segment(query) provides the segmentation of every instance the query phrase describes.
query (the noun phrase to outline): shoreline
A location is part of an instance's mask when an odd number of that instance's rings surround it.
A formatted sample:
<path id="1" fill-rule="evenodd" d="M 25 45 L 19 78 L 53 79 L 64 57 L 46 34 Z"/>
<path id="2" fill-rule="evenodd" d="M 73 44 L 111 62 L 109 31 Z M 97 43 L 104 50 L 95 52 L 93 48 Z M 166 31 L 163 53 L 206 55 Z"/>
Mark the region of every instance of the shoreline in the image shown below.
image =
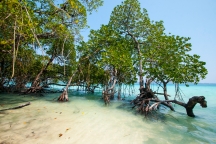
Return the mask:
<path id="1" fill-rule="evenodd" d="M 176 112 L 172 112 L 163 108 L 161 110 L 165 116 L 163 121 L 153 121 L 145 119 L 141 114 L 136 114 L 135 110 L 131 110 L 126 103 L 128 101 L 112 101 L 110 106 L 105 106 L 99 95 L 84 94 L 69 96 L 70 101 L 65 103 L 53 101 L 53 98 L 59 95 L 59 93 L 47 93 L 44 97 L 30 96 L 25 96 L 14 94 L 2 94 L 0 98 L 1 100 L 0 105 L 5 103 L 4 107 L 8 106 L 16 106 L 23 102 L 30 101 L 32 105 L 15 110 L 9 110 L 4 114 L 0 114 L 0 134 L 0 142 L 23 143 L 85 143 L 122 143 L 126 144 L 137 143 L 177 143 L 181 142 L 188 143 L 193 143 L 196 138 L 201 143 L 212 143 L 216 142 L 214 136 L 216 132 L 214 128 L 216 115 L 209 116 L 216 110 L 215 107 L 208 107 L 208 110 L 203 109 L 198 105 L 195 112 L 199 117 L 195 118 L 195 119 L 187 117 L 183 108 L 175 106 Z"/>

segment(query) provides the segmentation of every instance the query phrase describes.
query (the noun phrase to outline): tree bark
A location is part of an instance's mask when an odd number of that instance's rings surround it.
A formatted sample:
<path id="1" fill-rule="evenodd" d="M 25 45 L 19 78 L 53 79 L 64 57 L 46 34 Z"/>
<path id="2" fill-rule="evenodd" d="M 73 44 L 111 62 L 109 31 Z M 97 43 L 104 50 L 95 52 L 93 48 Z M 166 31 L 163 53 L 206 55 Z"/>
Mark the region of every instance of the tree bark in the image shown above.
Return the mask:
<path id="1" fill-rule="evenodd" d="M 65 88 L 60 96 L 59 95 L 58 101 L 68 101 L 69 100 L 68 95 L 68 87 L 70 86 L 72 79 L 75 74 L 75 72 L 70 78 Z"/>
<path id="2" fill-rule="evenodd" d="M 195 117 L 194 112 L 193 114 L 193 109 L 197 103 L 201 103 L 199 104 L 204 108 L 208 107 L 207 106 L 207 101 L 205 101 L 205 97 L 203 96 L 195 96 L 191 98 L 190 98 L 188 102 L 185 106 L 187 114 L 187 115 L 191 117 Z"/>
<path id="3" fill-rule="evenodd" d="M 25 93 L 34 93 L 39 91 L 43 88 L 41 87 L 40 86 L 40 77 L 52 62 L 54 60 L 55 56 L 53 54 L 52 56 L 49 60 L 49 61 L 46 65 L 46 66 L 41 69 L 41 70 L 35 78 L 35 79 L 32 84 L 30 88 L 28 89 L 27 90 Z"/>
<path id="4" fill-rule="evenodd" d="M 121 92 L 122 84 L 119 84 L 118 91 L 118 100 L 121 100 Z"/>
<path id="5" fill-rule="evenodd" d="M 139 74 L 139 80 L 140 88 L 144 86 L 143 76 L 141 75 L 143 75 L 142 62 L 142 56 L 140 48 L 140 43 L 139 42 L 134 35 L 130 32 L 128 26 L 127 28 L 127 34 L 134 40 L 135 44 L 135 49 L 137 50 L 139 62 L 139 71 L 138 76 Z"/>
<path id="6" fill-rule="evenodd" d="M 140 83 L 140 87 L 144 86 L 143 76 L 141 75 L 143 75 L 142 64 L 142 60 L 141 55 L 140 46 L 137 40 L 136 43 L 137 46 L 136 47 L 138 52 L 139 62 L 139 75 Z"/>
<path id="7" fill-rule="evenodd" d="M 184 107 L 186 110 L 187 115 L 191 117 L 195 117 L 194 112 L 193 114 L 193 109 L 197 103 L 201 103 L 199 104 L 204 108 L 208 107 L 207 106 L 207 101 L 206 101 L 204 96 L 192 96 L 194 97 L 190 98 L 187 104 L 176 100 L 172 100 L 162 101 L 160 102 L 172 102 Z"/>
<path id="8" fill-rule="evenodd" d="M 186 110 L 187 115 L 191 117 L 195 117 L 194 112 L 193 114 L 193 109 L 197 103 L 201 103 L 199 104 L 204 108 L 208 107 L 207 106 L 207 103 L 204 96 L 193 96 L 193 97 L 189 99 L 188 103 L 181 102 L 176 100 L 168 100 L 167 93 L 166 84 L 167 86 L 168 80 L 167 82 L 163 82 L 164 94 L 165 100 L 162 101 L 157 98 L 152 91 L 153 90 L 148 91 L 147 88 L 141 87 L 140 90 L 140 94 L 133 100 L 130 102 L 135 105 L 132 108 L 138 107 L 138 110 L 141 112 L 145 112 L 145 115 L 153 109 L 154 109 L 158 108 L 159 104 L 162 104 L 168 107 L 172 110 L 175 111 L 170 102 L 177 104 L 185 108 Z M 156 103 L 149 103 L 149 101 L 154 102 Z"/>
<path id="9" fill-rule="evenodd" d="M 163 86 L 164 96 L 165 100 L 169 100 L 167 92 L 167 83 L 165 82 L 163 82 Z"/>
<path id="10" fill-rule="evenodd" d="M 165 100 L 168 100 L 169 100 L 167 92 L 167 83 L 169 82 L 164 82 L 163 80 L 163 84 L 164 96 Z M 167 105 L 168 104 L 170 109 L 173 111 L 174 111 L 174 109 L 170 103 L 168 102 L 170 101 L 167 101 Z"/>
<path id="11" fill-rule="evenodd" d="M 118 70 L 114 69 L 113 76 L 113 80 L 110 81 L 113 81 L 112 86 L 110 88 L 106 88 L 108 89 L 102 92 L 102 93 L 105 105 L 108 105 L 110 101 L 110 98 L 113 97 L 114 97 L 114 92 L 115 94 L 114 88 L 117 81 L 116 77 L 117 75 L 117 71 Z M 111 91 L 111 93 L 108 92 Z"/>
<path id="12" fill-rule="evenodd" d="M 110 102 L 110 97 L 114 96 L 114 92 L 115 93 L 113 90 L 115 86 L 117 80 L 115 78 L 113 84 L 108 90 L 107 88 L 107 90 L 102 92 L 105 105 L 108 105 Z M 111 93 L 108 92 L 111 91 Z"/>
<path id="13" fill-rule="evenodd" d="M 146 81 L 145 88 L 148 90 L 146 91 L 150 91 L 150 85 L 153 80 L 151 78 L 147 79 L 146 77 Z"/>

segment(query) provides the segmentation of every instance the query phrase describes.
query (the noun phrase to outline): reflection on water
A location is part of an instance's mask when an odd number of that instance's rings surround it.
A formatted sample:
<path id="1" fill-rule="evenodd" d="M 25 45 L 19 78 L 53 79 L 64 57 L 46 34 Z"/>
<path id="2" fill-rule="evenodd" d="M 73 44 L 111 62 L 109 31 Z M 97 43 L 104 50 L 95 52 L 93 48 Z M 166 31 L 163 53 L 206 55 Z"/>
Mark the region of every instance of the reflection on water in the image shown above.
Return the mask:
<path id="1" fill-rule="evenodd" d="M 168 109 L 162 108 L 160 113 L 159 120 L 146 119 L 143 115 L 138 114 L 135 110 L 131 110 L 131 105 L 127 100 L 123 101 L 112 101 L 110 106 L 105 106 L 100 96 L 100 93 L 90 94 L 74 92 L 69 95 L 70 102 L 60 103 L 52 100 L 60 95 L 59 93 L 47 94 L 43 97 L 17 95 L 15 94 L 0 94 L 0 109 L 2 109 L 16 106 L 30 101 L 31 105 L 16 110 L 0 111 L 0 143 L 27 143 L 25 144 L 34 143 L 86 143 L 120 143 L 129 144 L 133 143 L 137 144 L 142 143 L 188 143 L 216 143 L 216 121 L 215 106 L 210 105 L 207 109 L 203 109 L 199 106 L 195 107 L 194 112 L 197 117 L 195 118 L 188 117 L 185 112 L 185 109 L 179 106 L 175 105 L 176 112 L 172 112 Z"/>

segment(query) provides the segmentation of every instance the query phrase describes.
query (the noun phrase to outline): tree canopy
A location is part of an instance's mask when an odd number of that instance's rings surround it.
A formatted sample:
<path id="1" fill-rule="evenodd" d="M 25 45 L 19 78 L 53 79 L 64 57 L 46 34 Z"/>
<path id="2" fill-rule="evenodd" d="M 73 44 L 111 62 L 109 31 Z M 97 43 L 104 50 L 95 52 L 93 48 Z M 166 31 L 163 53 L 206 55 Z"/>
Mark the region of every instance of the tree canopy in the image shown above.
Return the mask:
<path id="1" fill-rule="evenodd" d="M 76 56 L 75 43 L 81 39 L 80 30 L 87 27 L 87 12 L 91 13 L 104 3 L 102 0 L 92 0 L 88 1 L 84 0 L 68 0 L 63 2 L 52 0 L 21 0 L 23 1 L 15 0 L 4 0 L 0 2 L 0 45 L 1 49 L 0 52 L 1 60 L 0 58 L 1 68 L 1 89 L 5 84 L 7 85 L 18 78 L 23 77 L 24 82 L 21 84 L 24 85 L 28 82 L 37 81 L 44 81 L 39 77 L 46 75 L 47 78 L 54 78 L 61 79 L 60 75 L 66 76 L 71 74 L 70 67 L 73 67 L 76 61 Z M 62 69 L 64 69 L 64 73 L 61 73 Z M 51 67 L 50 64 L 54 64 Z"/>
<path id="2" fill-rule="evenodd" d="M 144 76 L 146 80 L 149 85 L 151 81 L 162 82 L 164 87 L 164 93 L 166 93 L 165 85 L 169 82 L 187 84 L 192 82 L 196 84 L 202 79 L 204 79 L 207 73 L 205 66 L 205 62 L 199 60 L 200 56 L 190 54 L 191 48 L 190 38 L 174 35 L 166 34 L 164 30 L 163 21 L 153 21 L 149 18 L 147 10 L 141 8 L 138 0 L 126 0 L 114 8 L 110 17 L 109 23 L 103 25 L 97 30 L 91 30 L 87 42 L 82 41 L 80 30 L 87 27 L 87 16 L 93 11 L 103 4 L 103 0 L 69 0 L 65 1 L 45 0 L 9 0 L 2 0 L 0 3 L 0 61 L 1 69 L 0 90 L 4 91 L 5 86 L 15 85 L 15 91 L 22 91 L 25 87 L 27 83 L 31 83 L 31 88 L 24 92 L 40 92 L 41 88 L 48 85 L 48 81 L 54 82 L 61 81 L 68 84 L 66 90 L 72 84 L 85 86 L 86 90 L 93 92 L 96 87 L 100 85 L 103 87 L 105 95 L 112 95 L 116 92 L 115 88 L 118 86 L 120 92 L 122 84 L 131 85 L 137 82 L 137 75 L 139 79 L 140 88 L 144 87 Z M 63 93 L 67 96 L 67 91 Z"/>

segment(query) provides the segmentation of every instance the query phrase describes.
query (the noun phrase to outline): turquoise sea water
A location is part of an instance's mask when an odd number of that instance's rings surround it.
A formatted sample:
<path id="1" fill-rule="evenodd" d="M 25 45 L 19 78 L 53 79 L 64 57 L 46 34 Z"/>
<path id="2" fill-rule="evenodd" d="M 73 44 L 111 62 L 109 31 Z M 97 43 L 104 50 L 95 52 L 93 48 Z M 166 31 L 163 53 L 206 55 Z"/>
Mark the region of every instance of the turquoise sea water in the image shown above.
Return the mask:
<path id="1" fill-rule="evenodd" d="M 153 121 L 145 118 L 141 115 L 136 113 L 135 110 L 131 110 L 128 100 L 133 99 L 139 92 L 139 85 L 135 85 L 134 87 L 124 87 L 122 97 L 126 97 L 124 101 L 112 100 L 110 106 L 104 106 L 101 96 L 102 89 L 97 89 L 94 94 L 90 94 L 76 91 L 77 87 L 71 87 L 70 90 L 69 97 L 70 101 L 66 103 L 59 103 L 52 100 L 60 95 L 59 93 L 49 94 L 45 94 L 44 97 L 26 96 L 20 96 L 16 94 L 0 94 L 0 109 L 16 106 L 31 100 L 31 105 L 21 109 L 7 111 L 0 113 L 0 142 L 10 143 L 125 143 L 148 143 L 152 144 L 157 143 L 194 144 L 198 143 L 202 144 L 212 143 L 212 144 L 216 143 L 216 84 L 200 84 L 196 85 L 191 85 L 188 87 L 181 85 L 180 87 L 184 101 L 187 102 L 190 97 L 195 96 L 205 96 L 208 108 L 202 108 L 198 103 L 194 109 L 195 118 L 188 117 L 183 107 L 174 104 L 175 112 L 170 111 L 169 109 L 163 108 L 160 110 L 163 116 L 158 120 Z M 71 131 L 68 131 L 68 137 L 67 141 L 60 141 L 58 135 L 61 128 L 65 126 L 65 120 L 69 124 Z M 175 85 L 171 84 L 168 84 L 168 92 L 171 96 L 170 99 L 174 99 L 175 93 Z M 51 121 L 56 118 L 57 110 L 61 111 L 61 122 L 55 123 Z M 151 88 L 155 91 L 161 92 L 163 90 L 152 84 Z M 77 125 L 72 126 L 71 119 L 74 119 L 77 118 Z M 47 113 L 43 112 L 38 112 L 42 108 L 47 109 Z M 41 133 L 45 132 L 43 135 L 36 135 L 36 130 Z M 53 89 L 61 89 L 62 87 L 53 86 Z M 158 97 L 162 99 L 163 95 Z M 79 119 L 81 115 L 83 119 Z M 76 134 L 76 138 L 72 136 Z M 32 134 L 33 129 L 35 133 Z M 62 134 L 65 136 L 66 132 Z"/>

